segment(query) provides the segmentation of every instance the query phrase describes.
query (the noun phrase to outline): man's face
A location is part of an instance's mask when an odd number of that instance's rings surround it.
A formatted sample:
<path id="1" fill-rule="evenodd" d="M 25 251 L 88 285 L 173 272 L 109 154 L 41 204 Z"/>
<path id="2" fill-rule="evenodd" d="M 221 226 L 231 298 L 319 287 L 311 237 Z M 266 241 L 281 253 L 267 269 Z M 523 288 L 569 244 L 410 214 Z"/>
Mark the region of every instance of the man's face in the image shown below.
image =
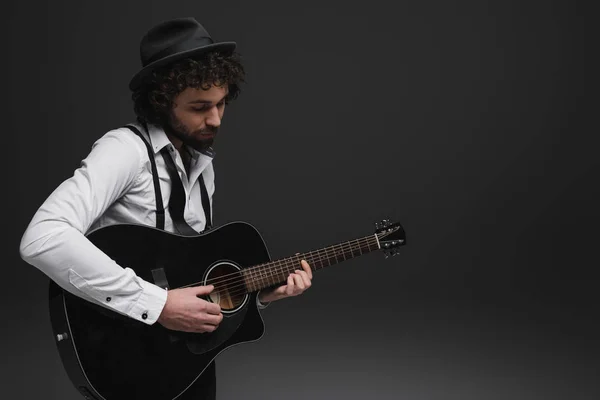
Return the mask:
<path id="1" fill-rule="evenodd" d="M 207 90 L 191 88 L 187 88 L 174 99 L 174 105 L 169 118 L 169 125 L 165 130 L 178 149 L 182 142 L 199 151 L 204 150 L 212 145 L 223 117 L 225 106 L 225 98 L 228 92 L 227 87 L 216 86 L 212 86 Z"/>

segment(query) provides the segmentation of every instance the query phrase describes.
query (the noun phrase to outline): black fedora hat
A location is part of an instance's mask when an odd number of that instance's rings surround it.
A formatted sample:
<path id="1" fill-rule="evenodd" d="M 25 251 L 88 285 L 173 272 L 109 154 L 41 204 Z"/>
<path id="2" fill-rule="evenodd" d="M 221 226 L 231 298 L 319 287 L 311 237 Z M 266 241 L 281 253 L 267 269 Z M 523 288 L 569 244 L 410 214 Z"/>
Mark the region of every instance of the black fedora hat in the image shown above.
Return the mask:
<path id="1" fill-rule="evenodd" d="M 135 90 L 154 69 L 186 57 L 193 57 L 211 51 L 232 52 L 236 47 L 236 42 L 215 42 L 203 26 L 193 18 L 179 18 L 163 22 L 151 28 L 143 37 L 140 43 L 140 54 L 142 69 L 134 75 L 129 84 L 130 90 Z"/>

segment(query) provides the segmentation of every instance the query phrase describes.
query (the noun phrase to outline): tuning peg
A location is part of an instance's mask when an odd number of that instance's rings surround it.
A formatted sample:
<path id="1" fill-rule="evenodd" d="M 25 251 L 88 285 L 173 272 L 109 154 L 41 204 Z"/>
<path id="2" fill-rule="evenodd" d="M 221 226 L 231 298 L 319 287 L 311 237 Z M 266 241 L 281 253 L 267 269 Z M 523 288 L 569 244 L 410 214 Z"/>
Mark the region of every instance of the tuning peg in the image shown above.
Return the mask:
<path id="1" fill-rule="evenodd" d="M 385 259 L 388 259 L 390 256 L 391 255 L 387 252 L 384 252 L 384 255 Z"/>
<path id="2" fill-rule="evenodd" d="M 376 231 L 377 230 L 378 230 L 382 228 L 382 224 L 379 222 L 375 222 Z"/>

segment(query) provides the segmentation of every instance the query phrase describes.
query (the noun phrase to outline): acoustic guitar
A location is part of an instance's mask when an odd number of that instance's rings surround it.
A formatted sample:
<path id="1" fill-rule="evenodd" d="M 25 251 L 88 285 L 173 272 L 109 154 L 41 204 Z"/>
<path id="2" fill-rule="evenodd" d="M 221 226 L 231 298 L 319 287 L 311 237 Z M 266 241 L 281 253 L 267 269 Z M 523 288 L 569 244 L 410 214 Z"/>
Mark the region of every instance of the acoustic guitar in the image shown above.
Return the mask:
<path id="1" fill-rule="evenodd" d="M 69 293 L 51 281 L 49 294 L 51 323 L 61 360 L 71 382 L 86 399 L 126 400 L 139 399 L 173 400 L 183 394 L 221 352 L 233 345 L 260 340 L 264 331 L 264 325 L 256 301 L 258 290 L 285 284 L 290 273 L 299 268 L 301 259 L 306 260 L 314 271 L 378 250 L 384 251 L 386 258 L 398 254 L 399 247 L 406 244 L 405 231 L 399 223 L 384 220 L 377 224 L 374 234 L 317 250 L 272 261 L 264 241 L 257 229 L 245 222 L 233 222 L 194 236 L 182 236 L 148 226 L 132 224 L 119 224 L 100 228 L 87 234 L 89 240 L 120 265 L 134 270 L 141 278 L 166 289 L 213 284 L 215 289 L 204 299 L 221 305 L 223 319 L 218 328 L 211 333 L 189 333 L 170 330 L 157 323 L 149 325 L 128 317 Z"/>

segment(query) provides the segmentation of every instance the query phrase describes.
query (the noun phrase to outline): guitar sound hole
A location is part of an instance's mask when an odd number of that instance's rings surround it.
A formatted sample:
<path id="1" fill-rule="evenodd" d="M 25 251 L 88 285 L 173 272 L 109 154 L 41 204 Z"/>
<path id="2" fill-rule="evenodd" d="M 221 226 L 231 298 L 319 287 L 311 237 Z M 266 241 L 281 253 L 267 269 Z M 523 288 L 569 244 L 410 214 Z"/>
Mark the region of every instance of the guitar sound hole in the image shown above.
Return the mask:
<path id="1" fill-rule="evenodd" d="M 249 296 L 246 291 L 246 287 L 242 276 L 238 267 L 226 262 L 222 262 L 210 268 L 205 279 L 205 284 L 214 284 L 214 290 L 209 295 L 209 300 L 214 303 L 219 304 L 223 313 L 231 313 L 236 311 L 244 305 Z"/>

